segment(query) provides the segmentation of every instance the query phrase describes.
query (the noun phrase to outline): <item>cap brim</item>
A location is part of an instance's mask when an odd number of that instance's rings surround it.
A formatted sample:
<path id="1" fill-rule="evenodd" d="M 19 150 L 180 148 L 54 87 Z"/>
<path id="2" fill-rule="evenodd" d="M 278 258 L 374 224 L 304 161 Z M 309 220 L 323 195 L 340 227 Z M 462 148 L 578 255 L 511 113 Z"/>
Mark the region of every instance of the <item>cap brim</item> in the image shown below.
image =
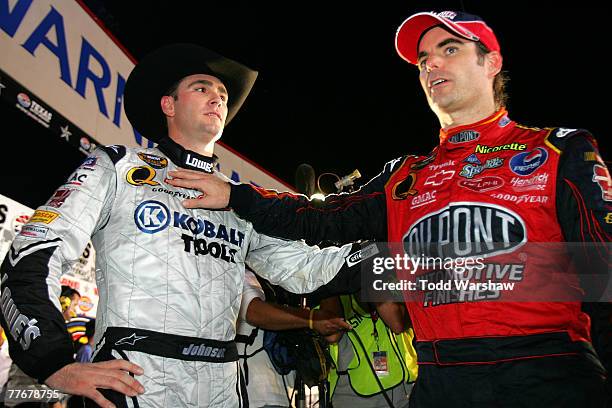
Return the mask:
<path id="1" fill-rule="evenodd" d="M 403 59 L 412 64 L 417 64 L 418 51 L 417 48 L 422 35 L 425 31 L 434 26 L 442 24 L 455 33 L 460 36 L 473 41 L 480 40 L 475 35 L 449 20 L 441 17 L 433 13 L 427 12 L 415 14 L 407 18 L 399 27 L 396 34 L 395 43 L 396 50 Z"/>
<path id="2" fill-rule="evenodd" d="M 173 44 L 159 49 L 144 57 L 134 68 L 129 76 L 124 89 L 124 107 L 127 118 L 133 126 L 141 135 L 154 142 L 167 136 L 166 119 L 160 107 L 160 101 L 170 87 L 183 78 L 196 74 L 205 74 L 214 76 L 223 82 L 228 92 L 228 113 L 226 121 L 226 125 L 231 121 L 241 107 L 252 88 L 258 73 L 239 63 L 198 45 L 192 44 Z"/>

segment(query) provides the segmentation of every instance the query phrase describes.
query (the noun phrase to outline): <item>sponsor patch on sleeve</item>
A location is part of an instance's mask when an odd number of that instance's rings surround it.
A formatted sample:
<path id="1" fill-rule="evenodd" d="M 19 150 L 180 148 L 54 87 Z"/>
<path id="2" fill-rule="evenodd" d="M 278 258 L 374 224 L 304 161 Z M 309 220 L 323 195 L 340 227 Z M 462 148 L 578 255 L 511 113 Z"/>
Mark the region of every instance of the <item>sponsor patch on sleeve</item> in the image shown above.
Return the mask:
<path id="1" fill-rule="evenodd" d="M 596 183 L 600 188 L 602 192 L 602 199 L 607 202 L 612 202 L 612 180 L 610 176 L 609 172 L 606 166 L 599 164 L 595 164 L 593 167 L 593 174 L 592 181 Z"/>
<path id="2" fill-rule="evenodd" d="M 29 221 L 29 223 L 41 223 L 48 224 L 52 223 L 55 219 L 59 217 L 60 214 L 52 211 L 40 210 L 36 210 L 32 216 Z"/>
<path id="3" fill-rule="evenodd" d="M 27 224 L 22 227 L 19 235 L 24 237 L 42 239 L 46 238 L 47 233 L 49 229 L 48 227 Z"/>
<path id="4" fill-rule="evenodd" d="M 83 168 L 92 168 L 96 166 L 97 161 L 97 157 L 93 156 L 89 156 L 83 161 L 80 167 Z"/>
<path id="5" fill-rule="evenodd" d="M 71 194 L 73 190 L 69 189 L 58 189 L 51 198 L 47 204 L 47 206 L 58 208 L 62 206 L 67 198 Z"/>

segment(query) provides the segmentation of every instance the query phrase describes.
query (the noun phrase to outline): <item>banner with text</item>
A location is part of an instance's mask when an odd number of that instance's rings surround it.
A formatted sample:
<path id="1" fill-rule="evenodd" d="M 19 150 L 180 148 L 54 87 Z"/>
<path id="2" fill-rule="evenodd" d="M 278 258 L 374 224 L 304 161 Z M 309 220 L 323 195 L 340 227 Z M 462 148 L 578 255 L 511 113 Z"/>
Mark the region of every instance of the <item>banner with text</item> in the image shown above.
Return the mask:
<path id="1" fill-rule="evenodd" d="M 123 109 L 123 92 L 126 80 L 136 62 L 84 6 L 75 1 L 45 0 L 0 0 L 0 97 L 43 126 L 50 129 L 86 154 L 98 144 L 152 147 L 152 143 L 141 137 L 128 122 Z M 219 158 L 219 170 L 235 181 L 250 182 L 258 185 L 283 191 L 291 190 L 286 184 L 222 144 L 218 144 L 215 152 Z"/>

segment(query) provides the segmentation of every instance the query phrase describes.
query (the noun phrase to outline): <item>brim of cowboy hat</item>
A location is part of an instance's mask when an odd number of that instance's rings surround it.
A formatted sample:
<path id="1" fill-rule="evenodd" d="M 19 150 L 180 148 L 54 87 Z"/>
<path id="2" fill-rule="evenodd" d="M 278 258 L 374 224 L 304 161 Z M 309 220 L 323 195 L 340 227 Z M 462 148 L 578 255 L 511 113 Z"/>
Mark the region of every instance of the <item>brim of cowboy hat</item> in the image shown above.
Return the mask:
<path id="1" fill-rule="evenodd" d="M 225 125 L 229 124 L 240 108 L 249 94 L 257 76 L 257 71 L 252 70 L 239 63 L 198 45 L 192 44 L 173 44 L 159 49 L 147 55 L 134 67 L 127 80 L 124 90 L 124 107 L 127 118 L 139 134 L 156 143 L 163 138 L 167 137 L 166 117 L 161 110 L 160 101 L 170 87 L 183 78 L 195 74 L 204 74 L 211 75 L 221 80 L 228 92 L 228 112 Z"/>

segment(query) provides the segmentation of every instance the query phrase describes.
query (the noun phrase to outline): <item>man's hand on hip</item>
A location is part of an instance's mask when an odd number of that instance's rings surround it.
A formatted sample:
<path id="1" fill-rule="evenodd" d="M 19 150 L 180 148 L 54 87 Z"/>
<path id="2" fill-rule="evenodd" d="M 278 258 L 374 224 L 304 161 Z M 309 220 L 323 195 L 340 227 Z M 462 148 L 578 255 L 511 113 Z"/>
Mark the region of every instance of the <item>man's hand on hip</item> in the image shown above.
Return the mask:
<path id="1" fill-rule="evenodd" d="M 96 388 L 111 389 L 131 397 L 144 393 L 144 387 L 128 373 L 140 375 L 145 371 L 137 365 L 125 360 L 118 360 L 90 363 L 73 363 L 65 366 L 47 378 L 44 382 L 50 387 L 69 394 L 83 396 L 92 400 L 102 407 L 107 408 L 115 407 L 112 403 L 103 397 L 103 395 Z"/>
<path id="2" fill-rule="evenodd" d="M 196 208 L 219 209 L 226 208 L 229 203 L 231 188 L 229 183 L 212 174 L 208 174 L 191 170 L 182 170 L 171 171 L 167 172 L 172 179 L 168 178 L 164 181 L 173 186 L 201 191 L 202 195 L 197 198 L 184 200 L 182 205 L 186 208 Z"/>

